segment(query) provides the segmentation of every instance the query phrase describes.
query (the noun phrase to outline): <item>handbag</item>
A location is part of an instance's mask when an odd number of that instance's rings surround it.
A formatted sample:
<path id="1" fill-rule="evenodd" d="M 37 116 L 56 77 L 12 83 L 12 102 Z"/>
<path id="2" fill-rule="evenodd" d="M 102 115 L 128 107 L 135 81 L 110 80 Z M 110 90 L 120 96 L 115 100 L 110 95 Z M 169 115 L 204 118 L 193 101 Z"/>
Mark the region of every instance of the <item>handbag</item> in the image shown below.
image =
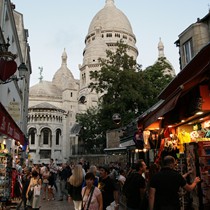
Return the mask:
<path id="1" fill-rule="evenodd" d="M 90 197 L 89 197 L 87 206 L 86 210 L 90 209 L 89 208 L 92 197 L 95 187 L 94 185 L 91 189 Z M 84 209 L 85 205 L 83 206 L 83 197 L 82 199 L 82 210 L 86 209 L 85 208 Z M 85 191 L 83 195 L 84 198 L 85 193 Z M 86 189 L 85 190 L 86 192 Z"/>
<path id="2" fill-rule="evenodd" d="M 31 200 L 33 196 L 34 192 L 34 187 L 32 190 L 31 188 L 28 192 L 28 200 Z"/>

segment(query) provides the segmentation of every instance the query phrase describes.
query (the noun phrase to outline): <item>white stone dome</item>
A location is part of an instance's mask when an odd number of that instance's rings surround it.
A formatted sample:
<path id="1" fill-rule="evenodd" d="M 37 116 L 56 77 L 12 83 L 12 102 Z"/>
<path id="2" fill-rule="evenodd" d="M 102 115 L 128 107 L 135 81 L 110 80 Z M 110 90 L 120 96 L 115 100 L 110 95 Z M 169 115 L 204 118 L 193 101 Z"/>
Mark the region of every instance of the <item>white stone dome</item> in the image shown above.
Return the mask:
<path id="1" fill-rule="evenodd" d="M 88 34 L 90 34 L 95 31 L 95 29 L 99 27 L 103 30 L 110 30 L 119 31 L 123 31 L 129 34 L 132 34 L 133 36 L 133 31 L 130 23 L 128 19 L 121 10 L 118 9 L 114 4 L 114 0 L 106 0 L 106 3 L 103 9 L 100 10 L 94 17 L 91 22 L 89 27 Z"/>
<path id="2" fill-rule="evenodd" d="M 49 97 L 56 98 L 56 97 L 60 98 L 62 95 L 62 93 L 60 89 L 56 86 L 51 83 L 53 82 L 45 81 L 40 81 L 39 83 L 31 87 L 30 86 L 29 92 L 29 96 L 40 97 Z"/>
<path id="3" fill-rule="evenodd" d="M 76 86 L 75 80 L 72 73 L 71 72 L 69 68 L 68 70 L 67 63 L 67 55 L 64 48 L 64 51 L 61 57 L 62 58 L 62 62 L 61 66 L 54 75 L 52 82 L 55 85 L 60 89 L 63 90 L 69 89 L 73 90 L 77 89 L 77 84 Z"/>

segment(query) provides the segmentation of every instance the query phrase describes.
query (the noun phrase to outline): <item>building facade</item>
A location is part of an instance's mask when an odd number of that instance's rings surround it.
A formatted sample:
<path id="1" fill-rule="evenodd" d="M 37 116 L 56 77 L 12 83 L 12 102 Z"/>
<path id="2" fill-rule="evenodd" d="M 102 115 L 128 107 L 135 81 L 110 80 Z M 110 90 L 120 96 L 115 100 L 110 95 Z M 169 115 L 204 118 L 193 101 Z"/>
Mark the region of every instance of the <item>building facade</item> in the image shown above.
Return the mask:
<path id="1" fill-rule="evenodd" d="M 27 40 L 28 38 L 28 31 L 24 28 L 23 15 L 15 11 L 15 7 L 10 0 L 2 0 L 0 3 L 0 60 L 1 64 L 0 69 L 0 106 L 1 104 L 0 113 L 0 143 L 5 145 L 6 149 L 16 158 L 18 156 L 17 149 L 17 145 L 22 147 L 25 143 L 25 138 L 27 134 L 27 124 L 28 106 L 29 84 L 30 76 L 31 72 L 30 53 L 30 48 Z M 22 153 L 22 158 L 24 155 Z"/>
<path id="2" fill-rule="evenodd" d="M 115 6 L 114 0 L 106 0 L 105 5 L 93 18 L 90 24 L 85 40 L 85 47 L 83 51 L 83 60 L 81 65 L 79 65 L 80 75 L 80 79 L 76 81 L 67 65 L 67 53 L 64 51 L 61 57 L 61 66 L 55 74 L 52 81 L 43 81 L 41 78 L 39 83 L 30 88 L 29 101 L 28 125 L 30 157 L 34 162 L 49 162 L 49 158 L 53 158 L 59 163 L 64 161 L 75 155 L 82 155 L 80 144 L 80 140 L 78 137 L 81 127 L 76 123 L 76 113 L 83 113 L 90 107 L 97 106 L 98 100 L 100 96 L 96 92 L 92 91 L 88 87 L 91 82 L 90 75 L 90 71 L 100 71 L 100 66 L 97 58 L 106 58 L 106 50 L 116 50 L 116 43 L 122 41 L 128 45 L 128 54 L 136 59 L 138 55 L 138 50 L 136 46 L 136 39 L 131 25 L 125 14 Z M 162 41 L 159 51 L 161 49 L 160 57 L 164 55 L 164 49 Z"/>

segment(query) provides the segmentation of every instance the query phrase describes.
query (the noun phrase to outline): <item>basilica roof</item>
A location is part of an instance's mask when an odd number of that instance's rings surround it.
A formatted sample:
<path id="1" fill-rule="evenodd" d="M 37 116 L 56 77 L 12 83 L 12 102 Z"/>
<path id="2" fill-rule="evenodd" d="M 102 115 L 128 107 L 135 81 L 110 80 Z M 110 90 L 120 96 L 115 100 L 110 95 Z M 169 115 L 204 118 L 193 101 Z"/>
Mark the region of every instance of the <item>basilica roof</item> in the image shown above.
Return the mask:
<path id="1" fill-rule="evenodd" d="M 61 109 L 49 103 L 45 102 L 38 104 L 30 107 L 29 109 L 50 109 L 57 110 L 61 110 Z"/>
<path id="2" fill-rule="evenodd" d="M 39 83 L 31 87 L 30 86 L 29 92 L 29 96 L 37 96 L 35 97 L 39 96 L 48 97 L 50 96 L 54 98 L 56 97 L 60 97 L 62 96 L 62 92 L 61 91 L 56 85 L 52 84 L 52 82 L 46 81 L 40 81 Z"/>
<path id="3" fill-rule="evenodd" d="M 97 28 L 101 28 L 102 30 L 123 31 L 130 34 L 133 34 L 132 28 L 130 23 L 128 19 L 124 14 L 122 11 L 115 7 L 114 0 L 106 0 L 106 3 L 103 9 L 100 10 L 94 17 L 91 22 L 89 27 L 88 34 L 91 34 Z"/>
<path id="4" fill-rule="evenodd" d="M 62 90 L 70 89 L 75 90 L 77 89 L 77 85 L 73 76 L 70 70 L 68 69 L 67 64 L 67 55 L 64 48 L 64 51 L 62 55 L 62 62 L 61 66 L 54 75 L 53 79 L 52 81 L 54 85 L 55 85 Z"/>

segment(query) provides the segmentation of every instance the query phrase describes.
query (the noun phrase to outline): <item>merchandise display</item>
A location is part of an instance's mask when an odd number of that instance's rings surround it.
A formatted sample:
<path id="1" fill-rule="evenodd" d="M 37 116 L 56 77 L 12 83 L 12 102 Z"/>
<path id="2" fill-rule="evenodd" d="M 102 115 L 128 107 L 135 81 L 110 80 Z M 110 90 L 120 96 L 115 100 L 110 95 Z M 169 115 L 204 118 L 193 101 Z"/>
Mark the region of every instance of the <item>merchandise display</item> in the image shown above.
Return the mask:
<path id="1" fill-rule="evenodd" d="M 12 159 L 10 155 L 8 154 L 0 153 L 0 202 L 5 202 L 9 200 L 10 199 L 11 187 L 11 179 L 12 163 Z"/>

